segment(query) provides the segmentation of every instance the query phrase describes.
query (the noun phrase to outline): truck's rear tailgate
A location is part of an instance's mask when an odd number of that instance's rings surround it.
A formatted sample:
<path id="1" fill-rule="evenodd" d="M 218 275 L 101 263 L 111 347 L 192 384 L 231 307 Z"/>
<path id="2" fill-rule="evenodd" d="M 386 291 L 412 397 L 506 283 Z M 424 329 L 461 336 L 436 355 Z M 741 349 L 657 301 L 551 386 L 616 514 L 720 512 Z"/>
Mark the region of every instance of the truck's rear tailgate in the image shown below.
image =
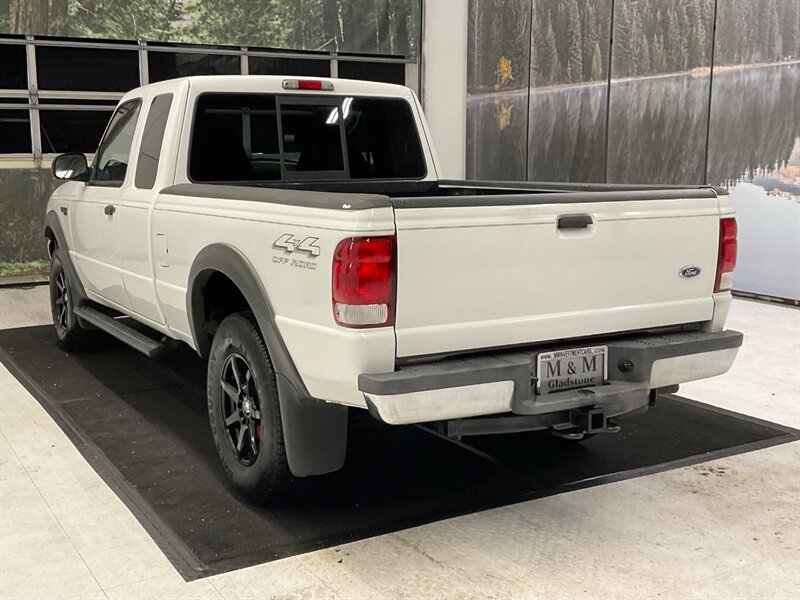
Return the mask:
<path id="1" fill-rule="evenodd" d="M 714 306 L 713 291 L 718 250 L 719 212 L 717 195 L 710 188 L 653 192 L 608 192 L 518 195 L 510 197 L 487 196 L 395 199 L 398 258 L 396 329 L 398 358 L 504 346 L 711 320 Z M 581 218 L 558 221 L 562 216 L 588 215 L 592 224 L 580 228 Z M 684 267 L 700 267 L 698 272 Z"/>

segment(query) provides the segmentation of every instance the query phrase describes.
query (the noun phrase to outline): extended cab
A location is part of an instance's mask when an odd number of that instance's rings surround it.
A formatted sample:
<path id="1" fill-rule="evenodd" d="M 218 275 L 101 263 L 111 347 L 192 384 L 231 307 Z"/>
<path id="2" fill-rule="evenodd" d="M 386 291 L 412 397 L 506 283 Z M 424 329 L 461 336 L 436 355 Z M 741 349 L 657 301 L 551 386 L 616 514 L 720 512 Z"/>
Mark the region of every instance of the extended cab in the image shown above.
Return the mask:
<path id="1" fill-rule="evenodd" d="M 218 76 L 178 79 L 132 90 L 118 103 L 90 167 L 82 154 L 60 155 L 53 163 L 54 176 L 69 180 L 54 192 L 47 206 L 45 232 L 52 261 L 50 302 L 60 345 L 71 349 L 87 343 L 89 330 L 101 329 L 153 358 L 164 352 L 172 339 L 183 342 L 208 361 L 207 395 L 210 423 L 220 458 L 234 486 L 255 502 L 264 502 L 285 490 L 293 478 L 336 471 L 345 461 L 349 407 L 363 409 L 388 424 L 424 423 L 451 437 L 544 429 L 574 440 L 618 430 L 617 416 L 653 405 L 659 392 L 728 371 L 743 340 L 740 333 L 724 330 L 736 253 L 736 224 L 726 191 L 708 186 L 671 187 L 443 181 L 426 123 L 416 94 L 401 86 L 345 80 L 263 76 Z"/>

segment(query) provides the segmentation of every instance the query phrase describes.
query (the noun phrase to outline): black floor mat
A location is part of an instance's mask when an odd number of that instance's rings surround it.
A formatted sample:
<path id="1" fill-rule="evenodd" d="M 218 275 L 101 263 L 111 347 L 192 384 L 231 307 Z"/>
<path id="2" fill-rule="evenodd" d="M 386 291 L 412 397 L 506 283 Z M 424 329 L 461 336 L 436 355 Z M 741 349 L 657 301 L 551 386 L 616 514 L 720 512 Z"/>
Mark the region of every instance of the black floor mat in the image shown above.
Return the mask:
<path id="1" fill-rule="evenodd" d="M 0 330 L 0 359 L 50 413 L 92 465 L 127 504 L 184 577 L 193 579 L 469 512 L 633 476 L 798 439 L 797 431 L 676 397 L 663 397 L 655 409 L 623 419 L 621 433 L 601 436 L 577 444 L 539 433 L 469 438 L 460 446 L 414 427 L 385 427 L 358 410 L 351 426 L 346 467 L 336 474 L 305 481 L 296 498 L 279 508 L 258 509 L 235 497 L 227 486 L 214 449 L 207 422 L 204 387 L 205 365 L 186 347 L 155 363 L 107 337 L 91 352 L 66 354 L 56 347 L 51 326 Z"/>

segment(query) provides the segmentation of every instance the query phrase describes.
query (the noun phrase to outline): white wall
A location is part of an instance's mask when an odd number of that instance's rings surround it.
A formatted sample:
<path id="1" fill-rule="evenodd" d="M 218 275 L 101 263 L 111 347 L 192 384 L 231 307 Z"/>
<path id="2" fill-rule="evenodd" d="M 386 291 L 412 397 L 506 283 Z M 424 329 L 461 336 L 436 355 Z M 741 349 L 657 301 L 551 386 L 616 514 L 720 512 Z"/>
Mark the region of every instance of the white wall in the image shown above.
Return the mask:
<path id="1" fill-rule="evenodd" d="M 439 177 L 461 179 L 465 177 L 467 61 L 467 34 L 468 0 L 425 0 L 423 4 L 421 58 L 422 82 L 421 99 L 432 134 L 442 170 Z"/>

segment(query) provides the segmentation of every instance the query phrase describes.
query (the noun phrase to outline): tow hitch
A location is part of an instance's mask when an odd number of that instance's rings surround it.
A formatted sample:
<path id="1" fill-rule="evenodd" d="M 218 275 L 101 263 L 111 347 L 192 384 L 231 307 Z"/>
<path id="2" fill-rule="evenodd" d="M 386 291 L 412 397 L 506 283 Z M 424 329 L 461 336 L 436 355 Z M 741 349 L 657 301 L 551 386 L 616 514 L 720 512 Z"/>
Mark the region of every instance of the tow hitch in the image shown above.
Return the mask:
<path id="1" fill-rule="evenodd" d="M 572 440 L 579 440 L 588 435 L 592 435 L 602 433 L 617 433 L 620 429 L 619 424 L 612 419 L 606 417 L 603 408 L 587 408 L 589 407 L 570 410 L 569 415 L 569 423 L 555 425 L 551 428 L 551 432 L 556 436 Z"/>

